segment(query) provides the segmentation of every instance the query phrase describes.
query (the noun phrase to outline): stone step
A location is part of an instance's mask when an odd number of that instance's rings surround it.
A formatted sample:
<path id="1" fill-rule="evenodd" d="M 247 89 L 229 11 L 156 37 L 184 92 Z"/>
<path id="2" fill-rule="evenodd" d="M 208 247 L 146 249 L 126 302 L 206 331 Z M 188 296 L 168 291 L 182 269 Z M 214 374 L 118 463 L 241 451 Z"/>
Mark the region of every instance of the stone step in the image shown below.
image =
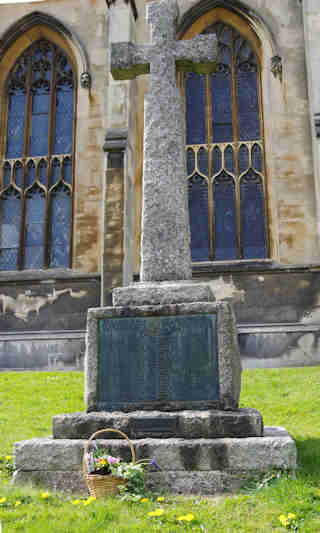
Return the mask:
<path id="1" fill-rule="evenodd" d="M 294 441 L 283 428 L 266 428 L 264 437 L 238 438 L 208 439 L 141 439 L 132 441 L 138 459 L 145 458 L 153 458 L 163 471 L 182 471 L 186 472 L 203 471 L 267 471 L 271 469 L 292 470 L 296 469 L 296 449 Z M 41 470 L 50 471 L 76 471 L 82 469 L 82 458 L 85 440 L 44 438 L 22 441 L 15 444 L 15 469 L 23 471 L 38 471 L 41 464 Z M 112 455 L 119 456 L 126 460 L 130 460 L 131 456 L 128 444 L 125 440 L 119 439 L 106 440 L 100 439 L 99 444 L 109 450 Z"/>
<path id="2" fill-rule="evenodd" d="M 169 492 L 211 494 L 238 489 L 254 476 L 260 476 L 273 470 L 277 470 L 293 472 L 297 466 L 296 448 L 294 442 L 284 428 L 265 428 L 264 437 L 209 439 L 141 439 L 132 441 L 134 446 L 137 458 L 153 458 L 162 469 L 148 474 L 148 483 L 150 488 L 157 491 L 164 490 Z M 82 472 L 82 459 L 84 446 L 87 441 L 82 439 L 57 439 L 45 438 L 23 441 L 15 444 L 15 466 L 14 485 L 29 482 L 41 485 L 54 490 L 58 489 L 71 492 L 86 492 L 86 485 Z M 131 456 L 126 440 L 100 440 L 100 444 L 107 447 L 112 455 L 119 455 L 125 460 L 130 460 Z"/>
<path id="3" fill-rule="evenodd" d="M 182 494 L 190 494 L 215 495 L 227 492 L 234 492 L 244 487 L 254 479 L 260 480 L 264 473 L 249 471 L 198 471 L 194 472 L 176 471 L 166 471 L 149 473 L 146 481 L 148 489 L 156 493 L 163 492 Z M 14 473 L 13 483 L 16 485 L 32 484 L 50 489 L 54 491 L 58 490 L 67 493 L 80 494 L 84 496 L 88 495 L 87 483 L 81 471 L 46 471 L 42 470 L 26 471 L 19 470 Z"/>
<path id="4" fill-rule="evenodd" d="M 87 439 L 98 430 L 106 428 L 114 428 L 122 431 L 130 438 L 167 438 L 174 437 L 191 439 L 204 438 L 247 437 L 261 437 L 263 433 L 263 421 L 260 412 L 255 409 L 245 408 L 234 411 L 217 411 L 213 410 L 197 411 L 162 412 L 158 411 L 137 411 L 129 413 L 117 412 L 106 412 L 78 413 L 53 416 L 53 438 L 58 439 Z M 114 433 L 106 433 L 104 439 L 115 438 Z"/>

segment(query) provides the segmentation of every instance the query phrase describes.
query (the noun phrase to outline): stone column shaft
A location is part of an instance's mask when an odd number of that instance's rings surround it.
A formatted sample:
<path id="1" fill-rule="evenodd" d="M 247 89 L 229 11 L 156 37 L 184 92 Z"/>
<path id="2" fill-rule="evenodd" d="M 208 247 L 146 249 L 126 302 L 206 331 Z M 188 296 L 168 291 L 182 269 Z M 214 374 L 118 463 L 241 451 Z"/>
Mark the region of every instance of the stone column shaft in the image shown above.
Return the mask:
<path id="1" fill-rule="evenodd" d="M 103 220 L 101 266 L 101 306 L 110 305 L 111 291 L 114 287 L 121 286 L 123 281 L 123 268 L 124 250 L 123 244 L 124 222 L 124 159 L 127 137 L 127 132 L 123 130 L 114 130 L 108 133 L 104 146 L 104 150 L 107 154 L 107 166 L 103 191 Z"/>

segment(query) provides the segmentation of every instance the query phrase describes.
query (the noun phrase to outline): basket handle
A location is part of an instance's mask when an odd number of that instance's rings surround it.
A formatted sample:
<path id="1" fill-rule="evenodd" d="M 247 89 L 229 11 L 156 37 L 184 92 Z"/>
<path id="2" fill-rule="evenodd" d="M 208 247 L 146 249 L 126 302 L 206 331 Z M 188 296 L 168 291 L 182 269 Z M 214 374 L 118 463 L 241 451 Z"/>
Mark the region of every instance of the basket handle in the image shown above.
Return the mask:
<path id="1" fill-rule="evenodd" d="M 83 462 L 82 460 L 83 472 L 85 476 L 87 474 L 86 463 L 85 459 L 90 445 L 92 441 L 98 435 L 102 433 L 109 432 L 117 433 L 121 435 L 124 439 L 126 439 L 129 445 L 131 453 L 132 458 L 132 462 L 134 465 L 136 460 L 134 448 L 130 440 L 126 434 L 121 431 L 117 429 L 110 428 L 106 428 L 106 429 L 99 430 L 92 434 L 88 441 L 85 443 L 84 447 Z"/>

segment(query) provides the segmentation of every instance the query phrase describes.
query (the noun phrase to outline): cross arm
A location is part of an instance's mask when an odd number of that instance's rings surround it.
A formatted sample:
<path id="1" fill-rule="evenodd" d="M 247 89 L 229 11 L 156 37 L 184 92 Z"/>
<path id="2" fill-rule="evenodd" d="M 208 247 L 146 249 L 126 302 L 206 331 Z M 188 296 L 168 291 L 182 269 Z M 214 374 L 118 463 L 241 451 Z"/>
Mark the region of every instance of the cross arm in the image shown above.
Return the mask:
<path id="1" fill-rule="evenodd" d="M 184 72 L 192 71 L 201 74 L 206 74 L 214 72 L 216 69 L 217 55 L 218 50 L 217 45 L 217 39 L 215 34 L 211 34 L 207 35 L 199 35 L 189 40 L 176 41 L 175 46 L 175 53 L 177 69 Z"/>
<path id="2" fill-rule="evenodd" d="M 134 79 L 136 76 L 149 73 L 150 69 L 150 62 L 149 58 L 150 52 L 148 45 L 143 46 L 139 45 L 139 46 L 129 42 L 125 42 L 121 43 L 115 43 L 111 45 L 111 72 L 115 80 L 125 80 Z"/>

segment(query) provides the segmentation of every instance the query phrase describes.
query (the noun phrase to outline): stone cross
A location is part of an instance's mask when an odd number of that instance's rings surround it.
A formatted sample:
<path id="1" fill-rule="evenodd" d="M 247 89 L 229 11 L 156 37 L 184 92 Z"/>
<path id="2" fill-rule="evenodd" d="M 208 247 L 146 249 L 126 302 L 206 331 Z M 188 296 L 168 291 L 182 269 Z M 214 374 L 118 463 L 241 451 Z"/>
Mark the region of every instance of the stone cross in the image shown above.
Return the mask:
<path id="1" fill-rule="evenodd" d="M 132 79 L 140 74 L 150 73 L 150 88 L 145 98 L 144 119 L 143 207 L 142 214 L 141 268 L 140 277 L 141 281 L 163 281 L 192 279 L 186 170 L 184 112 L 181 94 L 176 85 L 176 69 L 201 73 L 214 72 L 217 53 L 217 40 L 214 34 L 198 36 L 190 40 L 176 41 L 176 25 L 178 17 L 178 8 L 175 0 L 164 0 L 159 2 L 153 2 L 147 6 L 147 20 L 151 26 L 152 45 L 138 45 L 130 43 L 114 43 L 111 47 L 111 72 L 115 79 Z"/>

